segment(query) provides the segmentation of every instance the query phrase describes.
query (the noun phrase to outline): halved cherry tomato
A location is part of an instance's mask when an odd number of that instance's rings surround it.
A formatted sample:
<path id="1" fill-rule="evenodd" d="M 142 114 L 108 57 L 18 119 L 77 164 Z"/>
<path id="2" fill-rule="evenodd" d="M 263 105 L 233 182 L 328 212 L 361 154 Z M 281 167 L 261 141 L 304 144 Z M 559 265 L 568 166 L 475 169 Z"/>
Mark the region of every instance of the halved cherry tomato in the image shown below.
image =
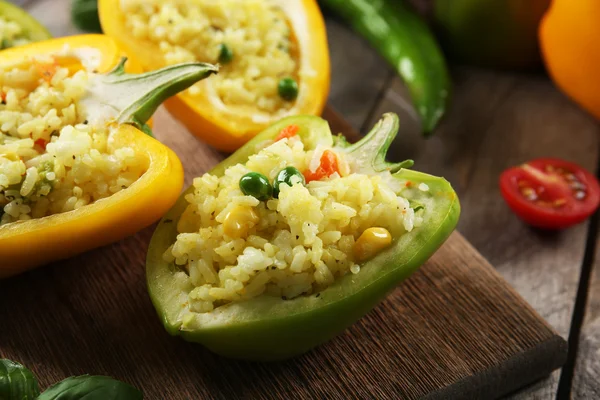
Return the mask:
<path id="1" fill-rule="evenodd" d="M 292 124 L 282 129 L 278 135 L 276 136 L 275 141 L 278 141 L 285 138 L 289 138 L 295 136 L 300 128 L 296 125 Z"/>
<path id="2" fill-rule="evenodd" d="M 325 150 L 321 156 L 320 160 L 320 164 L 316 171 L 310 171 L 310 169 L 306 170 L 303 174 L 305 178 L 306 183 L 315 180 L 320 180 L 325 177 L 329 177 L 331 175 L 336 172 L 340 173 L 339 169 L 337 157 L 334 152 L 329 150 Z"/>
<path id="3" fill-rule="evenodd" d="M 600 185 L 594 175 L 576 164 L 561 159 L 545 158 L 540 158 L 506 170 L 500 176 L 500 187 L 502 195 L 509 206 L 519 217 L 532 226 L 549 229 L 562 229 L 579 223 L 587 219 L 598 207 L 600 203 Z"/>

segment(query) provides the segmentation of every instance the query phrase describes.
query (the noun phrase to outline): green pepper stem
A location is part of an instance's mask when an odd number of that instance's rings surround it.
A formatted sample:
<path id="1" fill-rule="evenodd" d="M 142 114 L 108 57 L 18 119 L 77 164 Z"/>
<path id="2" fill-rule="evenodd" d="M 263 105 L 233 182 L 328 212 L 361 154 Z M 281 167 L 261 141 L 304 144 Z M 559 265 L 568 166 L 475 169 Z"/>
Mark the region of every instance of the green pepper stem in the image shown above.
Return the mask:
<path id="1" fill-rule="evenodd" d="M 403 168 L 409 168 L 414 164 L 413 160 L 407 160 L 397 163 L 390 163 L 386 161 L 386 155 L 391 144 L 397 134 L 399 127 L 399 119 L 397 115 L 393 113 L 385 113 L 368 134 L 364 136 L 361 140 L 343 150 L 351 154 L 357 165 L 361 171 L 370 174 L 386 171 L 394 173 Z"/>
<path id="2" fill-rule="evenodd" d="M 118 123 L 130 123 L 141 129 L 156 110 L 166 99 L 186 89 L 195 83 L 213 74 L 218 72 L 218 67 L 211 64 L 196 62 L 177 64 L 153 71 L 139 74 L 130 74 L 125 72 L 124 67 L 127 58 L 122 58 L 118 66 L 109 73 L 95 76 L 90 82 L 86 95 L 83 102 L 90 121 L 115 117 Z"/>

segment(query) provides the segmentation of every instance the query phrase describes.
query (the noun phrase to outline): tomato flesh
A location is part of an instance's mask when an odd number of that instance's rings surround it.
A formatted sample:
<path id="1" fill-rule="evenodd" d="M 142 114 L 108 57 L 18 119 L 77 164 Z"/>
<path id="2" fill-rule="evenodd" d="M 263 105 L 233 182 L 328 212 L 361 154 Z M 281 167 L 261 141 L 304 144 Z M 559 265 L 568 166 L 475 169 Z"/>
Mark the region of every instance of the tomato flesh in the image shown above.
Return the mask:
<path id="1" fill-rule="evenodd" d="M 329 150 L 325 150 L 321 156 L 319 166 L 316 171 L 305 170 L 303 174 L 305 178 L 306 183 L 315 180 L 320 180 L 331 175 L 335 173 L 339 173 L 339 169 L 337 157 L 334 152 Z"/>
<path id="2" fill-rule="evenodd" d="M 500 187 L 503 197 L 509 206 L 519 217 L 532 226 L 548 229 L 562 229 L 579 223 L 587 219 L 598 207 L 600 203 L 600 185 L 594 175 L 576 164 L 560 159 L 540 158 L 506 170 L 500 176 Z"/>

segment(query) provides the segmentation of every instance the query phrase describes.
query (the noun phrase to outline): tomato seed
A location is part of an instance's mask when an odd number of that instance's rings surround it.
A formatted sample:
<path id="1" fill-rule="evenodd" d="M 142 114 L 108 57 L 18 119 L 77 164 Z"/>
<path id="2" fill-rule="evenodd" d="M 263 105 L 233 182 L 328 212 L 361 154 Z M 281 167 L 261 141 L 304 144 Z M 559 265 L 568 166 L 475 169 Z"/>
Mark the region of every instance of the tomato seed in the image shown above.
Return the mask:
<path id="1" fill-rule="evenodd" d="M 560 207 L 566 204 L 566 199 L 561 198 L 554 201 L 554 207 Z"/>
<path id="2" fill-rule="evenodd" d="M 520 189 L 522 194 L 527 200 L 532 201 L 536 201 L 538 198 L 536 191 L 530 187 L 525 187 Z"/>
<path id="3" fill-rule="evenodd" d="M 583 200 L 586 196 L 586 192 L 582 191 L 576 191 L 574 195 L 575 199 L 579 200 Z"/>
<path id="4" fill-rule="evenodd" d="M 575 181 L 570 184 L 570 187 L 575 190 L 580 190 L 585 191 L 586 187 L 587 186 L 579 181 Z"/>

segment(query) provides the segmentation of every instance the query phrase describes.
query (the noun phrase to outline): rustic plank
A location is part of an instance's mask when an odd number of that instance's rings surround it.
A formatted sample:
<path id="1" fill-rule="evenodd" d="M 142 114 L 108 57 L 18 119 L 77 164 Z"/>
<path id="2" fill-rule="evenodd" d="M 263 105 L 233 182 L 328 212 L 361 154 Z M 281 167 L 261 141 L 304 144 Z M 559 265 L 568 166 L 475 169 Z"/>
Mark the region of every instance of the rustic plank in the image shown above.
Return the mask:
<path id="1" fill-rule="evenodd" d="M 46 26 L 47 28 L 54 37 L 66 36 L 81 33 L 71 22 L 70 9 L 71 0 L 32 0 L 25 5 L 28 12 Z"/>
<path id="2" fill-rule="evenodd" d="M 215 355 L 196 345 L 168 336 L 160 324 L 146 292 L 144 268 L 144 258 L 153 226 L 115 244 L 0 282 L 0 320 L 11 322 L 0 329 L 0 356 L 21 362 L 31 367 L 44 387 L 66 376 L 85 373 L 110 375 L 143 389 L 148 398 L 229 398 L 243 396 L 254 398 L 350 398 L 415 399 L 427 395 L 433 399 L 492 399 L 547 374 L 562 364 L 566 355 L 566 343 L 543 321 L 472 247 L 457 232 L 422 268 L 369 314 L 337 338 L 302 357 L 279 363 L 251 363 L 231 361 Z M 157 138 L 176 151 L 185 165 L 187 179 L 200 174 L 223 157 L 190 135 L 161 108 L 156 116 L 154 128 Z M 332 130 L 343 131 L 349 126 L 336 123 Z M 328 118 L 335 119 L 335 114 L 327 113 Z"/>
<path id="3" fill-rule="evenodd" d="M 413 158 L 416 162 L 416 168 L 435 174 L 441 174 L 451 181 L 459 194 L 463 207 L 459 230 L 497 269 L 536 310 L 553 325 L 563 337 L 568 337 L 588 230 L 587 223 L 558 234 L 544 233 L 528 228 L 513 215 L 501 198 L 497 183 L 499 175 L 503 169 L 535 157 L 554 156 L 574 161 L 593 171 L 598 161 L 599 127 L 592 119 L 556 90 L 544 76 L 502 73 L 470 69 L 456 69 L 454 73 L 455 88 L 452 105 L 446 119 L 431 140 L 423 140 L 418 133 L 418 124 L 409 118 L 403 118 L 410 128 L 402 130 L 405 135 L 397 140 L 392 150 L 395 159 Z M 405 114 L 406 91 L 399 79 L 395 79 L 379 107 L 376 116 L 387 111 L 397 111 Z M 550 398 L 556 394 L 559 374 L 555 373 L 544 384 L 533 387 L 514 398 Z"/>
<path id="4" fill-rule="evenodd" d="M 572 387 L 573 399 L 593 399 L 600 398 L 600 360 L 598 356 L 600 353 L 600 258 L 597 250 L 600 245 L 600 241 L 596 241 L 596 248 L 595 261 L 592 267 L 590 278 L 587 303 L 585 309 L 585 319 L 580 333 Z"/>
<path id="5" fill-rule="evenodd" d="M 354 34 L 343 24 L 336 19 L 328 17 L 326 20 L 331 60 L 331 86 L 329 98 L 329 103 L 339 111 L 349 122 L 356 131 L 364 131 L 364 124 L 370 112 L 376 105 L 381 91 L 388 82 L 391 75 L 391 69 L 371 46 L 366 41 Z"/>

